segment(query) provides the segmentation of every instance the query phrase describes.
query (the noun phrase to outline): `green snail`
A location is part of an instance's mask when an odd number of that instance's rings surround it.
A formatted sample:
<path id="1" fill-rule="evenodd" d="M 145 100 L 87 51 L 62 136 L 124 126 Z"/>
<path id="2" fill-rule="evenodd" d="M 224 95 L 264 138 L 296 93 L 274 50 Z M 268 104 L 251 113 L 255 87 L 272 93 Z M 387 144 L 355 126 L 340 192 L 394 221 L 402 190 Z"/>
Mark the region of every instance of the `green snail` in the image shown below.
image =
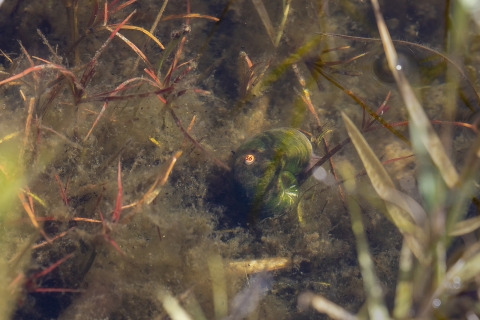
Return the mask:
<path id="1" fill-rule="evenodd" d="M 305 135 L 296 129 L 286 128 L 279 128 L 266 131 L 255 136 L 240 147 L 234 155 L 233 174 L 235 183 L 249 208 L 256 218 L 265 218 L 279 215 L 288 211 L 296 203 L 299 193 L 299 188 L 298 178 L 306 169 L 309 165 L 312 157 L 312 145 Z"/>

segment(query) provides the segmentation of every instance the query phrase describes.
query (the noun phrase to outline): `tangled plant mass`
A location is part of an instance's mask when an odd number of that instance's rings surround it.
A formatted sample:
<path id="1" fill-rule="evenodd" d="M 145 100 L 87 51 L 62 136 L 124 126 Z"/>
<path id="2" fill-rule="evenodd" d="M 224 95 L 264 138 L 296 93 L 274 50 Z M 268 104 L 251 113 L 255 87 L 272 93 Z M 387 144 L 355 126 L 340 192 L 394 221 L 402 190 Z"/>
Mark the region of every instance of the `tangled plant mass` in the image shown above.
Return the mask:
<path id="1" fill-rule="evenodd" d="M 459 3 L 443 9 L 455 16 L 448 28 L 424 28 L 445 23 L 443 15 L 434 15 L 437 2 L 384 4 L 385 22 L 376 3 L 363 2 L 241 1 L 64 1 L 61 14 L 56 2 L 5 1 L 0 7 L 0 46 L 4 69 L 0 73 L 0 283 L 0 313 L 3 319 L 81 318 L 190 319 L 324 319 L 324 314 L 337 319 L 366 318 L 366 312 L 386 318 L 461 318 L 466 315 L 479 315 L 476 277 L 479 257 L 476 230 L 480 225 L 477 213 L 478 132 L 475 123 L 480 101 L 477 88 L 476 26 L 469 35 L 463 22 L 474 18 Z M 244 181 L 245 185 L 264 175 L 278 177 L 278 185 L 292 178 L 295 198 L 284 198 L 289 209 L 254 220 L 234 184 L 234 158 L 252 168 L 263 154 L 243 153 L 243 143 L 277 128 L 288 128 L 309 140 L 304 163 L 293 175 L 267 168 Z M 320 181 L 310 177 L 322 165 L 328 178 Z M 288 159 L 294 148 L 281 148 L 278 159 Z M 270 190 L 271 182 L 264 189 L 252 182 L 251 190 Z M 261 194 L 258 206 L 272 207 Z M 404 68 L 396 70 L 398 55 Z"/>

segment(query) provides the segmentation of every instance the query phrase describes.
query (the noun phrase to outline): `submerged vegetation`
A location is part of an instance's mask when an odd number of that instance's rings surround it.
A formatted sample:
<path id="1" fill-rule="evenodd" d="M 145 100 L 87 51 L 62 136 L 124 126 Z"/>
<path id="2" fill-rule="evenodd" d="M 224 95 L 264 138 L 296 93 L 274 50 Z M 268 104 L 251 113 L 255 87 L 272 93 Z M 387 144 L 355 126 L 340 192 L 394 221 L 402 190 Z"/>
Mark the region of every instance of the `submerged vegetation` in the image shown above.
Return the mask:
<path id="1" fill-rule="evenodd" d="M 477 48 L 479 24 L 475 19 L 479 8 L 448 2 L 441 14 L 437 1 L 385 3 L 381 13 L 378 1 L 207 1 L 134 1 L 64 0 L 65 13 L 60 16 L 57 2 L 6 0 L 0 7 L 2 69 L 0 75 L 0 319 L 133 319 L 323 319 L 326 315 L 334 319 L 479 318 L 480 247 L 476 231 L 480 226 L 478 193 L 479 143 L 477 124 L 479 105 Z M 232 169 L 235 157 L 246 162 L 241 145 L 255 135 L 282 126 L 310 139 L 314 156 L 294 170 L 265 167 L 262 183 L 281 170 L 279 184 L 289 182 L 296 193 L 281 203 L 283 214 L 270 212 L 275 205 L 254 194 L 253 206 L 268 208 L 267 220 L 252 219 L 234 186 Z M 291 151 L 281 144 L 272 157 Z M 446 26 L 429 30 L 426 25 Z"/>

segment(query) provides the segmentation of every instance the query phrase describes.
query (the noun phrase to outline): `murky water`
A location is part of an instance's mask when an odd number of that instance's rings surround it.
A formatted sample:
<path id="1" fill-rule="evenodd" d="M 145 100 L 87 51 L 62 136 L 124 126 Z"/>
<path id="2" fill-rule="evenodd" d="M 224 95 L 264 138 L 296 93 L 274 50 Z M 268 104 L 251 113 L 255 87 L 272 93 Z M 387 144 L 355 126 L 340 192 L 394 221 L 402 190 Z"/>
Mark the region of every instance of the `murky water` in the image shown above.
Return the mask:
<path id="1" fill-rule="evenodd" d="M 197 319 L 227 316 L 231 300 L 250 283 L 249 260 L 275 258 L 282 263 L 271 271 L 271 285 L 248 319 L 324 319 L 314 311 L 297 311 L 297 295 L 308 290 L 320 294 L 354 313 L 366 301 L 348 212 L 336 183 L 307 179 L 300 187 L 301 199 L 288 214 L 252 224 L 248 212 L 235 193 L 231 172 L 218 163 L 232 167 L 232 153 L 254 134 L 276 127 L 296 127 L 310 135 L 315 156 L 326 154 L 321 137 L 323 131 L 331 149 L 347 137 L 339 111 L 343 111 L 361 128 L 364 115 L 362 107 L 343 91 L 349 91 L 375 112 L 391 92 L 383 118 L 390 123 L 408 121 L 408 116 L 385 64 L 381 43 L 370 39 L 336 37 L 319 32 L 367 38 L 379 37 L 369 1 L 292 1 L 279 45 L 274 45 L 287 1 L 263 1 L 275 33 L 269 36 L 254 1 L 191 1 L 190 12 L 220 18 L 218 23 L 205 18 L 192 16 L 187 23 L 192 27 L 178 56 L 178 64 L 188 62 L 173 73 L 170 93 L 109 101 L 106 111 L 87 139 L 86 137 L 105 100 L 90 98 L 113 90 L 129 78 L 140 77 L 151 79 L 143 70 L 150 67 L 142 60 L 132 71 L 138 56 L 116 37 L 98 57 L 95 74 L 83 93 L 76 96 L 69 81 L 59 80 L 58 68 L 35 73 L 1 87 L 0 138 L 24 129 L 30 98 L 35 98 L 32 114 L 35 123 L 25 145 L 22 134 L 0 144 L 0 164 L 5 168 L 15 167 L 18 152 L 24 152 L 27 185 L 46 205 L 34 204 L 36 217 L 54 217 L 43 225 L 47 235 L 52 238 L 66 231 L 66 236 L 31 251 L 23 259 L 29 277 L 73 252 L 74 256 L 21 293 L 14 319 L 54 318 L 69 319 L 162 319 L 168 317 L 158 297 L 159 292 L 170 292 Z M 20 39 L 28 53 L 64 66 L 80 81 L 92 58 L 111 33 L 99 24 L 89 25 L 94 1 L 79 1 L 78 14 L 79 36 L 87 34 L 75 50 L 67 51 L 73 40 L 65 8 L 57 2 L 6 1 L 0 9 L 0 47 L 10 58 L 2 58 L 4 70 L 16 75 L 31 66 L 14 40 Z M 381 4 L 392 38 L 423 45 L 396 44 L 409 78 L 430 119 L 445 120 L 446 69 L 449 64 L 431 50 L 446 51 L 445 1 L 426 1 L 387 1 Z M 356 198 L 360 205 L 376 271 L 383 285 L 387 304 L 392 307 L 402 237 L 382 213 L 385 209 L 366 176 L 359 175 Z M 411 155 L 409 146 L 384 127 L 364 134 L 369 144 L 383 161 Z M 139 1 L 109 17 L 108 24 L 119 23 L 136 8 L 129 24 L 149 30 L 163 2 L 159 1 Z M 154 33 L 166 48 L 173 40 L 173 54 L 166 59 L 158 77 L 162 82 L 174 60 L 186 20 L 179 18 L 160 22 Z M 415 159 L 410 157 L 385 166 L 399 189 L 421 202 L 417 191 Z M 480 107 L 473 89 L 460 75 L 460 89 L 453 100 L 459 107 L 453 119 L 470 120 Z M 145 45 L 145 35 L 134 30 L 119 31 L 142 50 L 155 71 L 163 57 L 160 48 L 152 41 Z M 452 157 L 460 164 L 473 136 L 464 129 L 452 129 Z M 18 228 L 3 236 L 12 245 L 5 258 L 10 259 L 33 232 L 27 220 Z M 349 160 L 359 173 L 364 169 L 352 145 L 348 145 L 333 157 L 334 163 Z M 118 158 L 121 162 L 122 204 L 143 203 L 121 210 L 120 224 L 111 221 L 118 198 Z M 182 151 L 165 185 L 152 187 L 158 195 L 153 202 L 145 198 L 157 179 L 165 178 L 174 153 Z M 168 2 L 163 17 L 187 13 L 186 0 Z M 466 54 L 468 77 L 477 80 L 477 58 Z M 300 76 L 306 81 L 314 110 L 310 110 L 302 99 Z M 251 94 L 241 96 L 242 73 L 253 77 Z M 38 293 L 37 287 L 79 289 L 78 293 Z M 134 86 L 122 94 L 136 95 L 154 90 L 151 85 Z M 56 61 L 34 29 L 39 28 L 62 61 Z M 3 221 L 26 218 L 20 206 Z M 194 116 L 195 121 L 189 134 L 197 143 L 193 145 L 183 132 Z M 84 222 L 75 218 L 99 219 L 102 214 L 107 224 Z M 230 263 L 248 261 L 244 269 L 233 268 Z M 408 137 L 408 128 L 397 125 L 398 134 Z M 313 62 L 333 81 L 312 70 Z M 254 65 L 238 59 L 243 50 Z M 69 186 L 63 196 L 58 183 Z M 477 44 L 472 41 L 466 53 L 475 50 Z M 103 3 L 98 12 L 98 19 L 103 20 Z M 167 99 L 172 112 L 159 100 Z M 291 61 L 297 62 L 298 74 L 292 68 Z M 328 161 L 322 166 L 332 175 Z M 50 102 L 52 89 L 59 92 Z M 311 50 L 298 51 L 309 43 Z M 180 37 L 170 39 L 175 31 Z"/>

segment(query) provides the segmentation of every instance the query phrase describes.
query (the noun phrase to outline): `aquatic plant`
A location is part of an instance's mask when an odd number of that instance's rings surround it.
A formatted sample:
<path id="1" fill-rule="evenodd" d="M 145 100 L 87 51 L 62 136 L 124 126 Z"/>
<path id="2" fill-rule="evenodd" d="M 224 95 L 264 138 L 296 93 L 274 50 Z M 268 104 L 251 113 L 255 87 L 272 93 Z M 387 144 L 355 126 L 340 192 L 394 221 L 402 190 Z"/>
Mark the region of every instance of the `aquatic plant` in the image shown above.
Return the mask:
<path id="1" fill-rule="evenodd" d="M 477 130 L 470 117 L 477 110 L 474 62 L 460 62 L 463 33 L 452 23 L 455 43 L 446 53 L 413 43 L 411 37 L 401 45 L 420 52 L 421 81 L 413 82 L 415 96 L 405 83 L 400 91 L 370 70 L 380 43 L 364 36 L 371 27 L 367 18 L 357 18 L 371 8 L 367 2 L 321 2 L 271 1 L 159 2 L 111 1 L 64 1 L 66 14 L 53 21 L 50 12 L 58 12 L 50 2 L 20 3 L 16 9 L 5 2 L 0 11 L 10 8 L 9 16 L 25 13 L 18 23 L 22 46 L 1 52 L 6 69 L 1 72 L 0 149 L 0 246 L 0 313 L 3 318 L 70 318 L 152 318 L 233 319 L 324 318 L 306 305 L 337 318 L 395 317 L 451 317 L 476 313 L 476 301 L 461 293 L 476 289 L 478 246 L 474 234 L 479 218 L 464 219 L 466 198 L 475 195 L 476 153 L 466 158 L 464 148 L 470 148 Z M 319 161 L 305 176 L 296 177 L 300 196 L 290 213 L 254 224 L 245 223 L 232 183 L 232 152 L 257 133 L 280 127 L 300 128 L 309 138 Z M 446 141 L 453 139 L 452 148 L 440 147 L 433 133 L 438 129 Z M 320 182 L 310 176 L 326 161 L 330 164 Z M 39 19 L 40 35 L 33 41 L 28 26 Z M 465 234 L 467 250 L 455 243 L 448 251 L 453 238 Z M 449 108 L 458 102 L 466 105 L 467 117 Z M 455 309 L 458 300 L 467 305 L 465 310 Z M 403 101 L 399 92 L 409 95 Z M 426 110 L 429 121 L 420 113 Z"/>
<path id="2" fill-rule="evenodd" d="M 473 173 L 478 165 L 478 136 L 472 145 L 461 174 L 459 174 L 446 153 L 443 145 L 433 128 L 403 71 L 399 66 L 398 57 L 377 1 L 373 0 L 372 4 L 390 69 L 409 113 L 409 126 L 414 150 L 417 158 L 423 164 L 419 171 L 419 188 L 426 203 L 423 207 L 409 196 L 397 190 L 387 172 L 361 133 L 344 112 L 342 116 L 350 138 L 358 153 L 375 190 L 380 198 L 384 200 L 386 209 L 385 214 L 395 225 L 403 235 L 403 241 L 400 259 L 399 277 L 397 282 L 394 308 L 390 313 L 387 308 L 370 254 L 357 195 L 357 188 L 351 164 L 344 162 L 341 170 L 349 196 L 348 205 L 352 221 L 352 229 L 356 237 L 358 257 L 367 297 L 364 312 L 354 315 L 324 298 L 310 293 L 302 294 L 299 298 L 299 307 L 303 309 L 310 305 L 336 319 L 354 319 L 367 317 L 377 319 L 431 318 L 474 317 L 478 312 L 473 301 L 468 302 L 469 307 L 457 309 L 458 299 L 462 299 L 462 292 L 478 285 L 474 279 L 479 272 L 477 264 L 478 254 L 478 241 L 470 242 L 462 252 L 453 258 L 445 251 L 450 247 L 454 237 L 468 234 L 478 228 L 478 203 L 472 182 L 478 179 L 478 175 Z M 466 203 L 470 198 L 477 214 L 464 221 Z M 454 8 L 462 17 L 466 17 L 463 6 L 459 5 Z M 460 28 L 453 31 L 458 33 L 465 31 Z M 476 89 L 469 83 L 476 94 Z"/>

